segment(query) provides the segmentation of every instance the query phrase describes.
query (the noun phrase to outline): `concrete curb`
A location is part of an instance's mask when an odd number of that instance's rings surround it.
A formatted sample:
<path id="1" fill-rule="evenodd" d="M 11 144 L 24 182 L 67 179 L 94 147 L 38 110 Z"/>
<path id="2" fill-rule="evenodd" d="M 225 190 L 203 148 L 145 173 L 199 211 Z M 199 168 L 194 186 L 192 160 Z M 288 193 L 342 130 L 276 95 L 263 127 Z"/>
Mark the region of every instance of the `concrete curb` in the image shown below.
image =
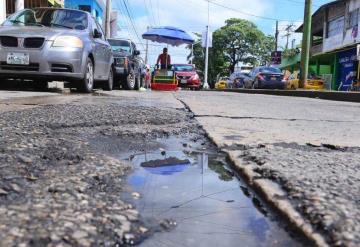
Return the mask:
<path id="1" fill-rule="evenodd" d="M 290 223 L 293 228 L 299 231 L 308 239 L 316 245 L 316 246 L 325 247 L 329 246 L 322 235 L 314 231 L 312 225 L 306 222 L 302 216 L 298 213 L 288 200 L 278 199 L 280 195 L 286 195 L 286 193 L 275 183 L 269 180 L 263 179 L 254 179 L 258 174 L 253 171 L 250 166 L 245 166 L 241 164 L 242 162 L 236 157 L 235 157 L 225 150 L 223 151 L 228 154 L 229 159 L 233 162 L 234 168 L 241 176 L 257 193 L 261 195 L 262 199 L 266 201 L 270 205 L 283 217 Z"/>
<path id="2" fill-rule="evenodd" d="M 255 192 L 259 194 L 265 202 L 266 202 L 274 209 L 286 220 L 290 223 L 293 228 L 301 233 L 306 238 L 316 246 L 323 247 L 327 247 L 329 246 L 323 236 L 315 231 L 310 223 L 307 223 L 303 217 L 298 213 L 288 200 L 278 199 L 278 195 L 286 195 L 286 193 L 275 183 L 269 180 L 261 179 L 254 179 L 260 175 L 254 172 L 251 165 L 243 165 L 241 159 L 231 154 L 231 151 L 222 148 L 212 135 L 205 129 L 203 125 L 198 121 L 199 124 L 206 134 L 207 138 L 209 138 L 222 152 L 226 153 L 229 159 L 232 164 L 233 168 Z M 174 97 L 178 100 L 183 104 L 186 109 L 193 113 L 190 107 L 182 100 L 176 97 Z"/>
<path id="3" fill-rule="evenodd" d="M 216 90 L 214 91 L 225 92 L 241 93 L 248 94 L 259 94 L 279 96 L 286 96 L 299 97 L 314 98 L 326 100 L 360 103 L 360 92 L 343 92 L 321 91 L 299 90 L 276 90 L 254 89 L 224 89 L 222 90 Z"/>

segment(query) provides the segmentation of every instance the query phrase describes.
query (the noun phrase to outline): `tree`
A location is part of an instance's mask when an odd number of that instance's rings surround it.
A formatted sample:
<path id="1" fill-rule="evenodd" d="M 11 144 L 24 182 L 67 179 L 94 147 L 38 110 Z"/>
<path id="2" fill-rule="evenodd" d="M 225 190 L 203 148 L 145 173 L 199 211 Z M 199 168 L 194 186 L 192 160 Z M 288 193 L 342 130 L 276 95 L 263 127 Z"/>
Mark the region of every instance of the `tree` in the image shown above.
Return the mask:
<path id="1" fill-rule="evenodd" d="M 220 47 L 209 48 L 209 62 L 208 81 L 210 86 L 213 87 L 219 74 L 222 75 L 229 74 L 227 69 L 228 65 L 225 59 L 224 51 Z M 201 34 L 194 34 L 198 37 L 193 46 L 193 62 L 195 65 L 197 70 L 204 72 L 205 64 L 205 50 L 202 46 L 201 39 Z M 187 49 L 191 50 L 192 46 L 188 44 Z M 188 57 L 189 63 L 191 59 L 191 52 Z"/>
<path id="2" fill-rule="evenodd" d="M 268 64 L 271 60 L 271 52 L 273 49 L 275 42 L 273 36 L 267 36 L 257 28 L 255 24 L 249 21 L 235 18 L 231 18 L 226 21 L 226 25 L 217 30 L 213 34 L 213 46 L 209 51 L 209 84 L 213 86 L 218 75 L 228 75 L 234 72 L 236 65 L 240 62 L 249 63 L 255 66 L 262 64 Z M 204 50 L 201 46 L 201 35 L 197 34 L 197 40 L 194 45 L 194 57 L 193 62 L 199 70 L 203 71 L 204 67 Z M 191 45 L 187 47 L 191 50 Z"/>
<path id="3" fill-rule="evenodd" d="M 236 66 L 239 62 L 248 63 L 255 65 L 269 60 L 270 54 L 273 44 L 273 40 L 270 36 L 266 36 L 263 32 L 259 30 L 255 24 L 247 20 L 232 18 L 226 21 L 226 25 L 214 32 L 214 47 L 221 47 L 224 51 L 226 59 L 229 63 L 229 69 L 230 73 L 234 72 Z"/>

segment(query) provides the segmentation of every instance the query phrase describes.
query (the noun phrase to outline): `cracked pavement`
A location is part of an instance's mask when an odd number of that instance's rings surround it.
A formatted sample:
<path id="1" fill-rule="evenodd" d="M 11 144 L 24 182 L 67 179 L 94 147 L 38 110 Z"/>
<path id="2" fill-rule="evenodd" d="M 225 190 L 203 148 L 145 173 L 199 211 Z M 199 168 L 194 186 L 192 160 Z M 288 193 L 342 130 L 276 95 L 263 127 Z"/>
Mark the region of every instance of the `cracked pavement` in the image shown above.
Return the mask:
<path id="1" fill-rule="evenodd" d="M 102 244 L 124 243 L 128 232 L 137 234 L 144 231 L 144 227 L 137 223 L 138 215 L 129 204 L 115 198 L 122 190 L 121 186 L 113 186 L 116 179 L 121 180 L 127 172 L 129 166 L 106 155 L 108 145 L 103 143 L 95 150 L 88 144 L 99 137 L 115 137 L 121 139 L 141 140 L 160 136 L 196 134 L 200 131 L 195 123 L 189 122 L 189 114 L 183 111 L 184 104 L 192 111 L 193 115 L 214 142 L 229 155 L 238 170 L 248 177 L 249 184 L 260 188 L 265 195 L 300 227 L 316 238 L 319 245 L 360 246 L 360 177 L 359 168 L 360 134 L 355 125 L 360 119 L 360 104 L 301 98 L 214 92 L 143 92 L 112 91 L 95 93 L 96 97 L 72 94 L 68 95 L 29 93 L 33 97 L 30 102 L 26 94 L 14 93 L 13 97 L 4 92 L 0 93 L 0 107 L 1 147 L 0 164 L 3 171 L 0 176 L 0 235 L 3 243 L 15 243 L 19 246 L 29 243 L 35 246 L 52 242 L 64 246 L 68 245 L 91 246 Z M 47 225 L 49 219 L 57 224 Z M 100 222 L 108 224 L 104 229 Z M 15 164 L 10 170 L 8 164 Z M 91 167 L 98 167 L 92 172 Z M 52 231 L 60 234 L 51 235 Z M 28 238 L 36 235 L 36 239 Z"/>
<path id="2" fill-rule="evenodd" d="M 228 153 L 235 164 L 248 179 L 250 184 L 258 186 L 261 191 L 270 195 L 269 199 L 276 207 L 286 202 L 291 204 L 281 209 L 295 222 L 300 215 L 305 221 L 298 221 L 309 235 L 320 235 L 326 242 L 317 242 L 318 244 L 338 246 L 360 246 L 360 173 L 359 169 L 360 159 L 360 134 L 356 125 L 360 120 L 360 105 L 356 103 L 349 103 L 303 98 L 240 94 L 234 93 L 210 92 L 188 93 L 180 92 L 176 97 L 182 101 L 193 112 L 195 117 L 211 138 L 222 150 Z M 271 190 L 278 185 L 282 190 L 271 195 Z M 311 226 L 309 231 L 305 224 Z"/>

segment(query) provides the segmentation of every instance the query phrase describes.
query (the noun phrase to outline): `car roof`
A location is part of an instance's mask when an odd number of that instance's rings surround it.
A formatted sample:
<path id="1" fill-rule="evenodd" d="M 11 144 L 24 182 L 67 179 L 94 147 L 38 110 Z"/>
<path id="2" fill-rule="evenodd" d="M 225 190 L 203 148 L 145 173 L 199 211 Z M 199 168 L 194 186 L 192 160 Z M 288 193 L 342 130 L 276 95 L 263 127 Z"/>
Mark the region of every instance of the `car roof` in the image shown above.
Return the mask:
<path id="1" fill-rule="evenodd" d="M 106 40 L 115 40 L 126 41 L 134 43 L 132 40 L 125 38 L 109 38 Z"/>
<path id="2" fill-rule="evenodd" d="M 91 14 L 89 12 L 81 10 L 75 9 L 66 8 L 54 7 L 37 7 L 33 8 L 29 8 L 34 10 L 41 9 L 56 10 L 67 10 L 79 12 L 86 13 L 87 15 Z"/>
<path id="3" fill-rule="evenodd" d="M 195 66 L 192 64 L 172 64 L 175 66 L 188 66 L 186 65 Z"/>

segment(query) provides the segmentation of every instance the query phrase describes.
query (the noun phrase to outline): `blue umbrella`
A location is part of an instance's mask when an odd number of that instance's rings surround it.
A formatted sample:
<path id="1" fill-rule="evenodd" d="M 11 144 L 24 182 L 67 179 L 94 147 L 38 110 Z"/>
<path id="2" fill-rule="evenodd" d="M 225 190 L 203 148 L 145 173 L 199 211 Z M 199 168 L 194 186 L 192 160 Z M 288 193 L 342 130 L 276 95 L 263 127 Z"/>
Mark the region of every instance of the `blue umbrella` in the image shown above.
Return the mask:
<path id="1" fill-rule="evenodd" d="M 170 45 L 177 46 L 184 44 L 191 44 L 195 41 L 194 40 L 191 36 L 184 31 L 180 29 L 174 27 L 170 27 L 166 26 L 167 27 L 159 27 L 153 28 L 148 31 L 142 35 L 143 38 L 154 42 L 170 44 Z"/>

